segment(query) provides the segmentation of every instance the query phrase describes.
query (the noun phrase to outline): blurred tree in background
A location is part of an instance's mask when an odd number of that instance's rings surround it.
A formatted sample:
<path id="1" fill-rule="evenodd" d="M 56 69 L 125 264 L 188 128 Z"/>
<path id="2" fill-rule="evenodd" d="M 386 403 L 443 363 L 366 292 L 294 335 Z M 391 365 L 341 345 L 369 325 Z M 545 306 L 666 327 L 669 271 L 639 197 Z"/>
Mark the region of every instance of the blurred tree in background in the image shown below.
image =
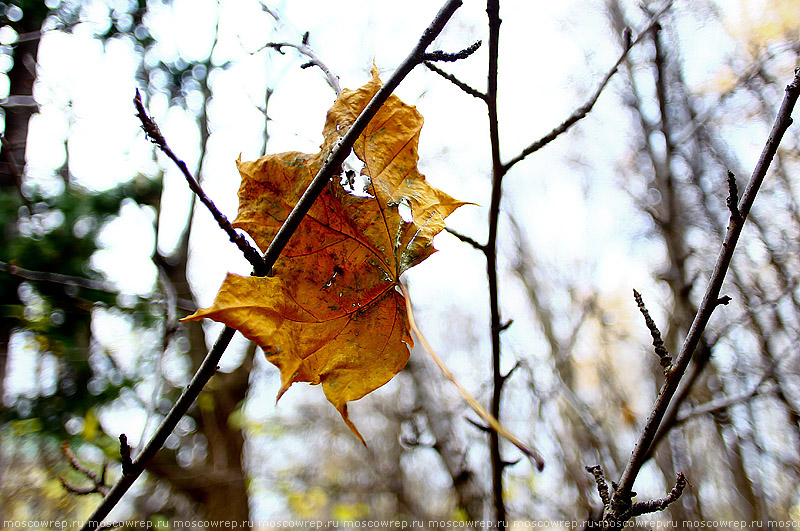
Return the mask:
<path id="1" fill-rule="evenodd" d="M 118 454 L 117 434 L 107 435 L 99 418 L 103 407 L 144 408 L 153 424 L 181 389 L 183 370 L 172 383 L 164 375 L 165 351 L 190 365 L 198 363 L 207 350 L 201 326 L 177 330 L 178 311 L 195 308 L 185 275 L 190 219 L 183 220 L 184 228 L 175 248 L 165 252 L 153 248 L 151 258 L 158 275 L 149 294 L 139 296 L 123 293 L 111 282 L 106 282 L 92 259 L 103 245 L 103 232 L 127 211 L 141 211 L 150 217 L 152 233 L 158 231 L 163 175 L 158 171 L 149 175 L 137 174 L 109 189 L 92 190 L 71 174 L 67 147 L 63 164 L 50 179 L 27 178 L 23 173 L 28 120 L 37 103 L 32 99 L 38 39 L 8 49 L 15 65 L 9 72 L 11 101 L 28 94 L 23 110 L 6 106 L 6 128 L 3 154 L 8 161 L 3 178 L 3 268 L 2 381 L 9 375 L 8 344 L 16 345 L 18 364 L 29 366 L 18 377 L 33 378 L 24 390 L 7 396 L 4 403 L 3 460 L 4 476 L 18 481 L 4 481 L 3 516 L 45 515 L 37 497 L 18 487 L 27 466 L 48 477 L 40 489 L 52 489 L 57 473 L 64 473 L 58 448 L 62 441 L 71 441 L 77 450 L 97 448 L 110 455 Z M 219 376 L 195 414 L 183 424 L 184 440 L 163 452 L 151 467 L 155 475 L 203 508 L 197 513 L 212 519 L 249 517 L 241 460 L 243 434 L 227 420 L 245 395 L 250 352 L 237 371 Z M 210 48 L 204 61 L 189 63 L 180 58 L 144 61 L 156 45 L 142 20 L 148 9 L 146 2 L 64 3 L 50 13 L 40 1 L 4 6 L 9 23 L 23 38 L 35 39 L 31 34 L 80 31 L 80 24 L 92 26 L 90 9 L 105 9 L 106 22 L 89 28 L 106 49 L 121 42 L 138 58 L 137 77 L 155 93 L 165 93 L 170 105 L 182 109 L 197 122 L 203 154 L 209 130 L 203 104 L 195 114 L 187 110 L 186 96 L 200 91 L 204 102 L 209 92 L 206 73 L 212 70 Z M 112 344 L 97 337 L 98 318 L 105 328 L 114 322 L 137 344 L 137 363 L 120 365 Z M 158 497 L 154 503 L 144 499 L 136 510 L 140 517 L 156 513 L 170 515 L 168 503 Z M 52 516 L 65 517 L 61 501 Z M 44 463 L 54 470 L 39 469 Z M 162 83 L 148 83 L 154 77 Z"/>
<path id="2" fill-rule="evenodd" d="M 58 478 L 78 487 L 86 483 L 58 451 L 64 440 L 90 469 L 119 457 L 117 436 L 124 431 L 136 449 L 142 432 L 151 433 L 205 355 L 216 328 L 177 320 L 207 302 L 223 271 L 239 265 L 204 211 L 197 209 L 170 164 L 145 142 L 128 103 L 137 85 L 170 142 L 226 213 L 235 212 L 235 182 L 216 173 L 218 165 L 297 143 L 315 146 L 317 130 L 292 129 L 290 101 L 278 91 L 303 91 L 320 124 L 333 97 L 318 72 L 299 70 L 304 58 L 265 47 L 269 41 L 301 42 L 304 31 L 294 31 L 291 7 L 248 2 L 66 1 L 4 3 L 1 40 L 7 80 L 0 168 L 0 419 L 0 514 L 9 519 L 85 517 L 100 497 L 67 493 Z M 524 460 L 504 468 L 502 496 L 510 520 L 596 518 L 601 506 L 587 465 L 602 464 L 609 479 L 618 477 L 664 376 L 629 290 L 641 290 L 671 352 L 676 353 L 695 314 L 728 221 L 728 170 L 744 188 L 800 54 L 800 14 L 794 1 L 725 2 L 676 3 L 629 54 L 590 116 L 552 144 L 509 170 L 499 222 L 500 303 L 503 317 L 514 321 L 502 334 L 504 371 L 511 371 L 502 400 L 502 421 L 543 451 L 548 467 L 540 474 Z M 413 352 L 408 368 L 373 396 L 354 404 L 370 446 L 365 449 L 313 390 L 290 393 L 279 411 L 271 403 L 277 377 L 256 349 L 241 342 L 148 469 L 148 477 L 118 510 L 120 518 L 204 518 L 212 520 L 282 517 L 333 519 L 490 519 L 496 512 L 486 435 L 423 352 Z M 641 499 L 662 497 L 682 470 L 691 483 L 681 500 L 651 518 L 685 520 L 800 521 L 799 289 L 800 198 L 796 182 L 799 132 L 791 128 L 758 199 L 724 289 L 732 303 L 717 310 L 637 487 Z M 501 4 L 500 119 L 509 152 L 533 142 L 560 121 L 547 107 L 569 113 L 580 105 L 625 48 L 626 27 L 636 33 L 663 3 L 607 0 L 551 23 L 572 40 L 571 89 L 559 88 L 556 74 L 539 76 L 536 85 L 554 85 L 549 101 L 529 97 L 531 65 L 560 49 L 543 50 L 519 12 L 538 8 Z M 442 235 L 437 264 L 410 278 L 411 289 L 431 296 L 416 299 L 424 328 L 466 386 L 487 404 L 492 394 L 485 265 L 469 243 Z M 408 82 L 440 151 L 422 152 L 423 171 L 433 178 L 438 169 L 447 192 L 484 206 L 453 216 L 453 229 L 479 242 L 484 238 L 491 161 L 483 109 L 438 75 L 421 69 Z M 130 116 L 86 134 L 86 102 L 46 71 L 45 40 L 121 65 L 129 89 L 112 116 Z M 461 21 L 444 33 L 442 47 L 461 48 L 488 35 L 483 4 L 467 1 Z M 375 43 L 352 27 L 334 39 L 311 33 L 311 43 L 336 71 L 341 45 Z M 42 165 L 35 142 L 42 123 L 61 125 L 54 163 Z M 483 49 L 451 70 L 474 87 L 484 83 Z M 124 129 L 117 166 L 96 152 L 99 137 L 117 138 L 114 128 Z M 176 37 L 181 20 L 208 12 L 186 43 Z M 253 19 L 260 31 L 238 31 L 236 17 Z M 115 271 L 141 278 L 134 290 Z M 111 174 L 97 185 L 86 175 L 92 172 Z M 122 267 L 128 252 L 147 255 Z M 372 56 L 353 59 L 365 73 Z M 504 460 L 519 458 L 503 445 Z M 433 117 L 440 106 L 449 118 Z"/>

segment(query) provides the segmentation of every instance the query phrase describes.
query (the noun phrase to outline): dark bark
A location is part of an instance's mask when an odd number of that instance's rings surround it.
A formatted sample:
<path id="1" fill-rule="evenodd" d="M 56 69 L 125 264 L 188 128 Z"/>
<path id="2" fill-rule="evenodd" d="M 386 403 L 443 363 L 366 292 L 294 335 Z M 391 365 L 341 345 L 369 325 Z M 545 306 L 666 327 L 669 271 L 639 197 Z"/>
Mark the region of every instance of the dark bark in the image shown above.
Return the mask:
<path id="1" fill-rule="evenodd" d="M 25 13 L 21 20 L 10 25 L 19 33 L 19 39 L 12 49 L 13 66 L 7 73 L 9 81 L 9 96 L 1 106 L 5 120 L 5 130 L 0 148 L 0 194 L 21 194 L 23 182 L 28 126 L 30 118 L 37 108 L 33 99 L 33 87 L 36 76 L 36 67 L 41 25 L 44 20 L 46 12 Z M 3 319 L 0 323 L 0 399 L 3 395 L 9 344 L 12 328 L 8 319 Z M 20 283 L 12 279 L 4 291 L 13 292 Z M 1 230 L 12 230 L 3 226 Z"/>

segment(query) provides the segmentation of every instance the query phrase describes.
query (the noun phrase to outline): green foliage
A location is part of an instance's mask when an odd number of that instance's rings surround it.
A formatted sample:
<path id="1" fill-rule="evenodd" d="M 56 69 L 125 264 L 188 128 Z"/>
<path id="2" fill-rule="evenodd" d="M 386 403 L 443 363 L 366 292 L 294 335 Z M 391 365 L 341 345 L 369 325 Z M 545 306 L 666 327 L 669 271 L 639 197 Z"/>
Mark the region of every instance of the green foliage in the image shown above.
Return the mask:
<path id="1" fill-rule="evenodd" d="M 91 310 L 97 303 L 112 307 L 117 305 L 117 293 L 77 285 L 64 277 L 102 281 L 101 275 L 90 267 L 90 260 L 97 247 L 96 239 L 105 224 L 117 214 L 123 201 L 132 199 L 138 203 L 154 203 L 159 196 L 160 182 L 143 179 L 99 193 L 69 186 L 61 195 L 50 197 L 35 196 L 25 203 L 17 194 L 0 194 L 0 223 L 3 228 L 0 238 L 0 260 L 13 266 L 46 275 L 52 273 L 64 276 L 50 280 L 30 281 L 4 273 L 0 282 L 0 310 L 6 330 L 26 331 L 30 334 L 39 353 L 51 353 L 57 362 L 57 381 L 55 390 L 45 396 L 18 397 L 13 407 L 2 409 L 2 421 L 38 419 L 40 431 L 61 437 L 67 437 L 64 422 L 74 416 L 82 417 L 97 403 L 107 403 L 117 397 L 121 389 L 133 383 L 121 377 L 100 386 L 88 385 L 97 376 L 88 361 L 90 340 Z M 148 311 L 127 310 L 141 324 L 151 324 L 152 314 Z"/>
<path id="2" fill-rule="evenodd" d="M 17 30 L 26 31 L 35 31 L 41 28 L 43 22 L 47 16 L 51 11 L 42 0 L 15 0 L 10 2 L 0 2 L 0 20 L 4 23 L 11 23 Z"/>

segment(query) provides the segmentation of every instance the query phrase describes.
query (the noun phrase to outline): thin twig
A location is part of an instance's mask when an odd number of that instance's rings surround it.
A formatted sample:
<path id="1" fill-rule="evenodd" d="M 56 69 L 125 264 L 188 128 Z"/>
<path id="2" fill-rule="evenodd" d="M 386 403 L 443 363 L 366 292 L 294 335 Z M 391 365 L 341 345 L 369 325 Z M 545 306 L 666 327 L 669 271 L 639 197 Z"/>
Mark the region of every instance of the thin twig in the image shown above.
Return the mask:
<path id="1" fill-rule="evenodd" d="M 603 468 L 599 465 L 594 466 L 589 466 L 585 467 L 586 471 L 592 474 L 594 478 L 598 492 L 600 498 L 605 508 L 610 502 L 609 488 L 605 479 Z"/>
<path id="2" fill-rule="evenodd" d="M 105 292 L 117 292 L 112 283 L 56 273 L 35 271 L 23 268 L 10 263 L 0 261 L 0 270 L 14 276 L 27 280 L 47 282 Z"/>
<path id="3" fill-rule="evenodd" d="M 466 93 L 481 100 L 486 101 L 487 97 L 486 94 L 479 91 L 473 88 L 460 80 L 453 75 L 442 70 L 432 63 L 430 62 L 424 62 L 424 65 L 429 69 L 455 85 Z"/>
<path id="4" fill-rule="evenodd" d="M 157 125 L 147 114 L 142 102 L 140 93 L 137 88 L 134 100 L 134 104 L 137 110 L 137 115 L 148 138 L 169 158 L 173 161 L 183 174 L 190 188 L 210 212 L 219 226 L 228 236 L 231 242 L 235 244 L 251 264 L 263 277 L 268 271 L 262 271 L 262 259 L 260 253 L 245 239 L 243 235 L 235 231 L 227 217 L 222 213 L 205 193 L 195 178 L 189 170 L 185 162 L 179 158 L 175 154 L 169 147 L 163 135 Z"/>
<path id="5" fill-rule="evenodd" d="M 751 390 L 730 396 L 727 396 L 698 405 L 689 410 L 679 414 L 675 420 L 675 425 L 683 423 L 693 418 L 708 414 L 716 414 L 735 405 L 743 403 L 751 399 L 774 391 L 774 387 L 772 390 L 763 390 L 762 385 L 766 378 L 762 378 L 762 381 Z"/>
<path id="6" fill-rule="evenodd" d="M 453 62 L 467 58 L 480 48 L 483 42 L 479 40 L 461 51 L 452 53 L 439 50 L 423 54 L 423 62 Z"/>
<path id="7" fill-rule="evenodd" d="M 480 431 L 485 432 L 483 433 L 488 433 L 492 432 L 492 427 L 481 424 L 474 420 L 470 418 L 466 418 L 465 420 L 474 427 Z"/>
<path id="8" fill-rule="evenodd" d="M 264 256 L 263 266 L 253 269 L 270 271 L 272 267 L 301 221 L 336 170 L 340 168 L 355 141 L 389 96 L 414 67 L 419 64 L 426 49 L 441 31 L 457 9 L 462 5 L 462 0 L 447 0 L 423 34 L 414 49 L 367 105 L 302 196 L 277 233 Z M 143 471 L 148 461 L 158 452 L 179 421 L 188 410 L 206 384 L 216 371 L 218 362 L 233 337 L 235 330 L 226 326 L 211 350 L 200 365 L 192 380 L 139 455 L 133 460 L 128 474 L 124 474 L 109 492 L 100 505 L 82 527 L 81 531 L 96 530 L 102 521 L 119 501 Z M 185 166 L 179 159 L 170 157 L 176 164 Z"/>
<path id="9" fill-rule="evenodd" d="M 445 231 L 449 233 L 461 241 L 470 245 L 476 249 L 481 251 L 485 251 L 485 245 L 481 244 L 475 240 L 468 236 L 464 235 L 457 231 L 448 227 L 445 227 Z"/>
<path id="10" fill-rule="evenodd" d="M 308 68 L 314 66 L 319 67 L 325 75 L 327 81 L 338 97 L 342 91 L 338 78 L 324 62 L 319 57 L 307 43 L 308 33 L 305 33 L 302 44 L 297 44 L 286 42 L 275 42 L 266 44 L 263 48 L 271 48 L 283 54 L 282 48 L 287 47 L 293 48 L 303 55 L 309 58 L 309 61 L 303 64 L 300 68 Z"/>
<path id="11" fill-rule="evenodd" d="M 342 90 L 339 82 L 339 78 L 333 72 L 321 59 L 309 45 L 309 39 L 310 35 L 307 30 L 302 37 L 300 45 L 287 42 L 271 42 L 261 47 L 258 51 L 268 48 L 275 49 L 279 54 L 284 54 L 282 47 L 288 47 L 293 48 L 310 59 L 307 62 L 302 64 L 300 68 L 307 68 L 315 66 L 319 67 L 323 72 L 329 85 L 335 92 L 337 97 L 341 94 Z M 261 5 L 262 9 L 270 15 L 279 25 L 283 25 L 280 15 L 262 2 Z"/>
<path id="12" fill-rule="evenodd" d="M 108 463 L 104 462 L 101 473 L 99 476 L 93 471 L 87 468 L 80 463 L 70 449 L 69 443 L 64 442 L 61 447 L 61 451 L 73 469 L 83 475 L 91 481 L 91 486 L 82 488 L 74 486 L 67 482 L 64 477 L 59 477 L 61 484 L 68 491 L 80 495 L 86 495 L 94 493 L 105 495 L 109 488 L 105 481 L 106 474 Z"/>
<path id="13" fill-rule="evenodd" d="M 666 348 L 660 332 L 655 322 L 651 317 L 645 305 L 641 295 L 635 288 L 633 291 L 635 301 L 640 311 L 644 317 L 646 325 L 651 334 L 656 355 L 659 357 L 660 365 L 667 371 L 670 367 L 672 362 L 672 358 Z"/>
<path id="14" fill-rule="evenodd" d="M 271 16 L 278 22 L 280 22 L 280 18 L 278 14 L 272 9 L 262 1 L 261 4 L 262 10 L 263 10 Z"/>
<path id="15" fill-rule="evenodd" d="M 641 468 L 650 452 L 650 448 L 661 422 L 699 343 L 713 311 L 720 303 L 720 291 L 745 222 L 784 134 L 792 122 L 791 113 L 800 95 L 800 69 L 796 69 L 792 82 L 786 88 L 785 96 L 770 134 L 738 207 L 741 216 L 740 220 L 732 220 L 728 227 L 712 274 L 707 289 L 679 353 L 654 404 L 650 414 L 613 495 L 610 509 L 604 517 L 604 521 L 610 524 L 618 524 L 624 521 L 625 514 L 631 505 L 631 493 L 633 484 Z"/>
<path id="16" fill-rule="evenodd" d="M 39 282 L 46 282 L 58 284 L 65 286 L 68 292 L 69 288 L 81 288 L 108 293 L 118 293 L 119 289 L 111 282 L 90 279 L 57 273 L 49 272 L 36 271 L 20 267 L 14 264 L 0 261 L 0 271 L 7 273 L 13 276 L 27 280 Z M 190 312 L 196 311 L 196 305 L 193 301 L 189 301 L 184 299 L 176 299 L 175 303 L 178 308 Z M 150 299 L 140 297 L 141 300 L 146 301 Z"/>
<path id="17" fill-rule="evenodd" d="M 673 0 L 668 0 L 657 13 L 653 15 L 648 24 L 630 44 L 626 46 L 614 65 L 607 73 L 587 102 L 576 110 L 563 122 L 549 133 L 524 149 L 518 155 L 507 162 L 504 166 L 507 170 L 530 155 L 551 142 L 564 133 L 576 123 L 588 115 L 613 76 L 627 56 L 631 48 L 637 44 L 657 25 L 660 18 L 672 5 Z"/>
<path id="18" fill-rule="evenodd" d="M 666 497 L 645 502 L 634 503 L 629 512 L 629 517 L 631 518 L 645 514 L 662 511 L 680 498 L 687 484 L 686 478 L 683 473 L 678 473 L 675 486 Z"/>

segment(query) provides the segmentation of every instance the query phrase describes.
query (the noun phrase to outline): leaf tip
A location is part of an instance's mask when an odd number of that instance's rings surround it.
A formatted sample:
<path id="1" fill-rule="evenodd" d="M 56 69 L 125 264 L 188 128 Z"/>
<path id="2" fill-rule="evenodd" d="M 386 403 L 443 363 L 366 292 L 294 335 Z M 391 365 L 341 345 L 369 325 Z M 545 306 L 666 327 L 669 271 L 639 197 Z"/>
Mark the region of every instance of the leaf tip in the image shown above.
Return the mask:
<path id="1" fill-rule="evenodd" d="M 179 319 L 179 322 L 185 323 L 186 322 L 194 321 L 198 321 L 205 317 L 205 316 L 202 312 L 204 311 L 202 310 L 197 310 L 192 314 Z"/>
<path id="2" fill-rule="evenodd" d="M 367 444 L 362 436 L 359 431 L 349 418 L 347 407 L 347 403 L 337 408 L 342 417 L 344 421 L 353 433 L 361 442 L 367 448 Z"/>
<path id="3" fill-rule="evenodd" d="M 379 70 L 376 64 L 374 58 L 373 61 L 371 70 L 371 74 L 374 82 L 376 82 L 380 83 Z"/>

